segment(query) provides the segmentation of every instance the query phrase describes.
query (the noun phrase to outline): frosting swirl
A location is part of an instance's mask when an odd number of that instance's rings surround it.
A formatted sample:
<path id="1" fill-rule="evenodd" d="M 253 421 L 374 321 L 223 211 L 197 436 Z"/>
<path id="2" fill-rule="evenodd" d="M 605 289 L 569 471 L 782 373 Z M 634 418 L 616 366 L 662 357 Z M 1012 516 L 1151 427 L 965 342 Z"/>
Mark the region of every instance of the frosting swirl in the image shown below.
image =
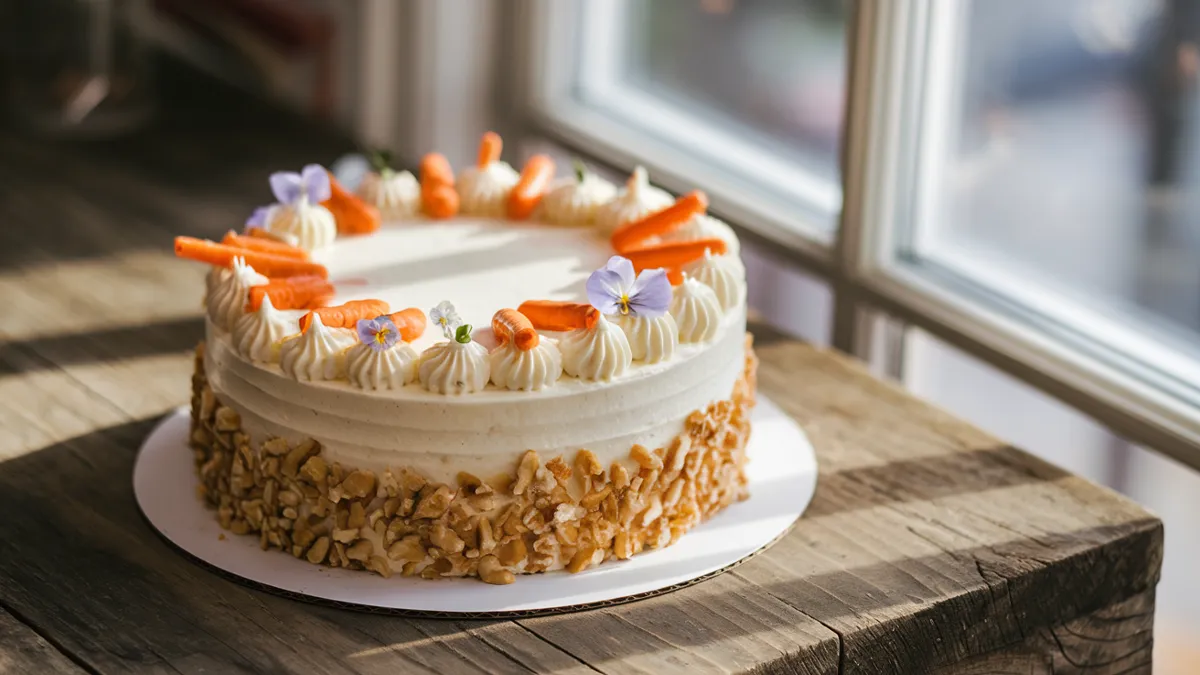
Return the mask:
<path id="1" fill-rule="evenodd" d="M 688 277 L 675 289 L 670 312 L 675 319 L 679 329 L 679 342 L 684 343 L 704 342 L 713 339 L 717 334 L 722 313 L 720 302 L 712 289 L 695 279 Z"/>
<path id="2" fill-rule="evenodd" d="M 601 317 L 592 328 L 571 331 L 560 341 L 564 371 L 570 375 L 586 380 L 607 381 L 626 373 L 632 361 L 632 350 L 624 332 L 615 324 Z"/>
<path id="3" fill-rule="evenodd" d="M 286 337 L 294 333 L 296 328 L 296 317 L 275 309 L 269 296 L 265 296 L 258 311 L 241 316 L 235 323 L 232 330 L 232 341 L 239 354 L 253 361 L 269 363 L 279 362 L 280 356 L 280 342 Z"/>
<path id="4" fill-rule="evenodd" d="M 726 243 L 728 252 L 737 255 L 740 250 L 740 242 L 734 231 L 727 223 L 706 214 L 699 214 L 681 227 L 669 233 L 662 237 L 663 241 L 689 241 L 713 238 L 720 239 Z"/>
<path id="5" fill-rule="evenodd" d="M 490 365 L 486 348 L 475 342 L 460 343 L 454 339 L 431 346 L 421 354 L 418 373 L 420 380 L 429 391 L 445 395 L 451 395 L 476 392 L 482 390 L 488 382 L 490 375 Z"/>
<path id="6" fill-rule="evenodd" d="M 728 311 L 740 303 L 744 294 L 745 280 L 745 268 L 734 254 L 714 256 L 706 250 L 703 258 L 685 266 L 684 271 L 692 278 L 707 286 L 713 290 L 723 310 Z"/>
<path id="7" fill-rule="evenodd" d="M 398 343 L 387 349 L 377 350 L 367 344 L 359 343 L 348 350 L 346 354 L 347 376 L 351 384 L 366 390 L 398 389 L 416 379 L 418 354 L 408 343 Z"/>
<path id="8" fill-rule="evenodd" d="M 248 291 L 251 287 L 267 284 L 269 280 L 244 262 L 243 258 L 235 257 L 231 267 L 214 278 L 210 276 L 211 284 L 206 301 L 208 316 L 213 323 L 226 330 L 230 330 L 234 324 L 245 312 Z"/>
<path id="9" fill-rule="evenodd" d="M 561 377 L 563 370 L 561 353 L 557 345 L 552 341 L 542 338 L 532 350 L 520 350 L 513 341 L 499 347 L 490 354 L 491 368 L 491 382 L 497 386 L 511 390 L 536 391 L 552 385 Z"/>
<path id="10" fill-rule="evenodd" d="M 616 192 L 615 186 L 592 173 L 584 173 L 582 180 L 571 179 L 563 182 L 552 188 L 544 197 L 540 205 L 542 219 L 555 225 L 574 226 L 590 225 L 595 222 L 597 211 L 604 204 L 612 199 Z"/>
<path id="11" fill-rule="evenodd" d="M 365 175 L 358 189 L 359 197 L 377 207 L 383 220 L 398 220 L 415 217 L 420 212 L 421 202 L 420 184 L 410 171 L 395 172 L 387 170 L 382 173 L 370 172 Z"/>
<path id="12" fill-rule="evenodd" d="M 617 317 L 617 322 L 624 332 L 630 345 L 633 360 L 653 364 L 668 360 L 674 355 L 678 342 L 678 326 L 670 313 L 664 313 L 655 317 L 625 315 Z"/>
<path id="13" fill-rule="evenodd" d="M 646 170 L 640 166 L 635 169 L 626 186 L 617 192 L 616 196 L 598 208 L 595 215 L 595 224 L 606 233 L 611 233 L 624 224 L 637 220 L 650 213 L 671 205 L 674 201 L 670 195 L 661 189 L 649 186 Z"/>
<path id="14" fill-rule="evenodd" d="M 346 349 L 357 342 L 353 334 L 343 329 L 333 329 L 325 327 L 319 314 L 314 313 L 313 319 L 306 331 L 283 342 L 280 349 L 280 365 L 284 373 L 300 381 L 307 380 L 311 381 L 332 380 L 344 377 L 346 373 Z"/>
<path id="15" fill-rule="evenodd" d="M 307 197 L 301 197 L 293 204 L 278 204 L 270 208 L 266 218 L 266 229 L 272 233 L 295 237 L 298 247 L 311 251 L 327 246 L 333 242 L 337 233 L 336 222 L 331 212 L 322 205 L 310 203 Z"/>
<path id="16" fill-rule="evenodd" d="M 482 168 L 472 166 L 463 170 L 457 180 L 456 185 L 460 200 L 460 209 L 462 214 L 495 217 L 502 217 L 506 214 L 508 196 L 519 179 L 519 175 L 507 162 L 495 161 Z"/>

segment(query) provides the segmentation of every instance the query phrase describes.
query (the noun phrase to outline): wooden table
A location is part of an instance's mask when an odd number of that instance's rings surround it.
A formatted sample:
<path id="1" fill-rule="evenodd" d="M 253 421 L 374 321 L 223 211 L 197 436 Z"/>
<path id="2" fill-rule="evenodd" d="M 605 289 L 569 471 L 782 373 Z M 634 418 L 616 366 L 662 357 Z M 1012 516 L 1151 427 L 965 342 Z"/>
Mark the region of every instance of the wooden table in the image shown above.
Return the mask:
<path id="1" fill-rule="evenodd" d="M 267 172 L 332 159 L 351 145 L 336 133 L 237 96 L 213 83 L 171 68 L 165 114 L 153 128 L 126 142 L 52 143 L 7 128 L 0 133 L 0 537 L 0 672 L 488 672 L 1031 673 L 1130 673 L 1150 670 L 1154 597 L 1162 555 L 1162 523 L 1135 503 L 1039 461 L 867 374 L 855 362 L 757 326 L 761 390 L 804 425 L 819 453 L 820 487 L 806 516 L 773 548 L 732 572 L 660 598 L 575 614 L 513 621 L 412 620 L 344 611 L 287 600 L 240 586 L 196 566 L 163 542 L 139 516 L 131 491 L 131 467 L 138 444 L 164 413 L 187 401 L 192 348 L 202 335 L 199 301 L 202 269 L 170 257 L 173 234 L 219 235 L 268 198 Z"/>

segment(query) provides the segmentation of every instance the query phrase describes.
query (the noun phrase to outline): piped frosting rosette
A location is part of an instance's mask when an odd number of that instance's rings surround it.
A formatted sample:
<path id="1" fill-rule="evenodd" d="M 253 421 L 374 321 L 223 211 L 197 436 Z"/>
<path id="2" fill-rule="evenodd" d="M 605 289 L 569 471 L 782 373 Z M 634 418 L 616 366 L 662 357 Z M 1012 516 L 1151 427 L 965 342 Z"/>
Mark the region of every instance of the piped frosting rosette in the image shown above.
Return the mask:
<path id="1" fill-rule="evenodd" d="M 603 233 L 610 234 L 623 225 L 636 221 L 649 214 L 671 205 L 674 201 L 668 193 L 649 184 L 646 170 L 639 166 L 632 173 L 625 186 L 608 201 L 597 208 L 595 216 L 595 224 Z"/>
<path id="2" fill-rule="evenodd" d="M 331 198 L 330 176 L 322 166 L 312 164 L 304 167 L 300 173 L 290 172 L 275 172 L 270 178 L 271 188 L 278 202 L 264 214 L 264 226 L 268 231 L 294 240 L 299 247 L 311 251 L 327 246 L 333 242 L 337 234 L 337 226 L 333 214 L 320 203 Z"/>
<path id="3" fill-rule="evenodd" d="M 373 205 L 379 210 L 381 218 L 386 221 L 393 221 L 418 217 L 421 209 L 421 187 L 415 176 L 410 171 L 397 171 L 382 165 L 375 171 L 367 172 L 357 190 L 359 196 L 368 203 Z"/>
<path id="4" fill-rule="evenodd" d="M 502 141 L 499 135 L 492 132 L 486 132 L 481 142 L 477 164 L 462 171 L 457 178 L 456 186 L 459 197 L 459 206 L 462 213 L 470 215 L 494 217 L 502 217 L 506 214 L 509 196 L 519 179 L 519 174 L 508 164 L 500 160 Z"/>
<path id="5" fill-rule="evenodd" d="M 559 182 L 544 196 L 539 207 L 541 219 L 556 225 L 571 226 L 585 226 L 594 224 L 599 208 L 613 199 L 616 189 L 612 184 L 586 169 L 582 164 L 577 162 L 574 177 Z"/>
<path id="6" fill-rule="evenodd" d="M 365 390 L 379 390 L 398 389 L 415 380 L 417 376 L 418 353 L 402 338 L 415 339 L 419 334 L 404 336 L 392 316 L 382 315 L 377 317 L 359 319 L 356 323 L 356 332 L 359 343 L 350 348 L 346 357 L 347 377 L 351 384 Z M 423 313 L 420 321 L 423 329 Z"/>
<path id="7" fill-rule="evenodd" d="M 443 302 L 429 311 L 434 328 L 440 328 L 447 339 L 428 348 L 419 356 L 418 377 L 425 389 L 437 394 L 448 395 L 466 394 L 481 391 L 489 382 L 491 370 L 487 349 L 472 339 L 473 327 L 462 322 L 452 304 L 448 302 Z"/>
<path id="8" fill-rule="evenodd" d="M 674 355 L 678 342 L 677 329 L 668 309 L 673 295 L 665 269 L 647 269 L 635 275 L 634 266 L 629 259 L 614 255 L 603 268 L 593 273 L 587 281 L 586 288 L 589 301 L 599 312 L 612 319 L 623 332 L 630 347 L 632 360 L 653 363 L 665 361 Z"/>
<path id="9" fill-rule="evenodd" d="M 208 318 L 218 326 L 226 330 L 231 330 L 237 320 L 244 315 L 250 288 L 267 284 L 269 279 L 255 271 L 242 257 L 235 257 L 230 267 L 210 276 L 210 284 L 206 301 Z"/>

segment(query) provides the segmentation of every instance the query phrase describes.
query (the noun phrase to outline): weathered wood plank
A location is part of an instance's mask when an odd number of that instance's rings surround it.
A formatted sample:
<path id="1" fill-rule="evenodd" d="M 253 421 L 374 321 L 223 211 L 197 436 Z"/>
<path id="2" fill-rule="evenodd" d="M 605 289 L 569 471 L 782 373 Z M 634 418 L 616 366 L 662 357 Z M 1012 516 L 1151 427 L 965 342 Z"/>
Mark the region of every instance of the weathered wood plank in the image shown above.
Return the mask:
<path id="1" fill-rule="evenodd" d="M 82 673 L 86 672 L 34 631 L 0 607 L 0 673 L 44 673 L 48 675 L 59 673 Z"/>

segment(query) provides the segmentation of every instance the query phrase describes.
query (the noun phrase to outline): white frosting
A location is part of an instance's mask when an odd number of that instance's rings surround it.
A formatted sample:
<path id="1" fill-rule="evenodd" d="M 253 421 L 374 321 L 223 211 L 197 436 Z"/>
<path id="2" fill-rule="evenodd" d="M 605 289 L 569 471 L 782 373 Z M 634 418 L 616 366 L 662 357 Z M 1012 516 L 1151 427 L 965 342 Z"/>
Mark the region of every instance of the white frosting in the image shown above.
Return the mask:
<path id="1" fill-rule="evenodd" d="M 208 321 L 205 356 L 208 381 L 223 404 L 236 408 L 253 439 L 280 436 L 294 443 L 309 437 L 321 443 L 326 460 L 369 470 L 410 466 L 436 481 L 453 482 L 457 473 L 465 470 L 482 477 L 514 472 L 516 461 L 525 450 L 534 449 L 545 459 L 588 447 L 604 465 L 628 458 L 630 446 L 664 447 L 683 430 L 687 416 L 715 401 L 728 398 L 744 367 L 745 308 L 740 307 L 721 316 L 718 334 L 711 342 L 679 344 L 672 359 L 657 363 L 633 362 L 623 374 L 606 382 L 567 377 L 537 391 L 509 391 L 492 385 L 464 396 L 443 396 L 413 384 L 396 389 L 365 390 L 345 380 L 298 382 L 275 365 L 252 361 L 238 353 L 228 333 Z M 587 277 L 613 254 L 607 241 L 584 229 L 458 216 L 448 220 L 413 219 L 401 227 L 385 227 L 369 236 L 340 238 L 318 256 L 334 280 L 346 279 L 329 304 L 376 297 L 396 307 L 432 307 L 445 299 L 452 300 L 464 321 L 486 326 L 498 308 L 515 306 L 526 299 L 582 301 Z M 411 344 L 418 353 L 445 338 L 433 325 Z"/>
<path id="2" fill-rule="evenodd" d="M 627 315 L 617 317 L 616 321 L 625 333 L 631 349 L 633 360 L 652 364 L 670 360 L 674 355 L 678 345 L 678 327 L 670 312 L 652 318 Z"/>
<path id="3" fill-rule="evenodd" d="M 564 371 L 568 374 L 585 380 L 608 381 L 620 376 L 628 370 L 632 362 L 632 350 L 624 332 L 615 324 L 601 317 L 593 328 L 575 330 L 566 334 L 560 343 Z"/>
<path id="4" fill-rule="evenodd" d="M 704 257 L 684 267 L 684 271 L 692 278 L 707 286 L 713 290 L 723 310 L 727 311 L 741 303 L 745 292 L 745 268 L 735 254 L 713 256 L 707 250 Z"/>
<path id="5" fill-rule="evenodd" d="M 377 207 L 383 220 L 390 221 L 412 218 L 420 214 L 421 202 L 421 191 L 419 183 L 413 174 L 408 171 L 395 172 L 386 170 L 383 174 L 370 172 L 365 175 L 358 189 L 358 193 L 361 198 Z"/>
<path id="6" fill-rule="evenodd" d="M 561 376 L 563 372 L 562 358 L 559 348 L 554 342 L 543 337 L 532 350 L 520 350 L 512 340 L 496 349 L 490 354 L 491 370 L 491 382 L 497 386 L 511 390 L 536 391 L 553 385 Z"/>
<path id="7" fill-rule="evenodd" d="M 571 226 L 590 225 L 594 223 L 598 209 L 614 197 L 616 189 L 611 183 L 591 173 L 585 173 L 582 182 L 572 178 L 561 182 L 550 190 L 543 198 L 539 206 L 542 220 L 558 225 Z"/>
<path id="8" fill-rule="evenodd" d="M 727 223 L 706 214 L 698 214 L 681 227 L 663 236 L 661 241 L 690 241 L 713 238 L 723 240 L 727 246 L 727 252 L 736 255 L 740 252 L 740 242 L 733 230 Z"/>
<path id="9" fill-rule="evenodd" d="M 332 213 L 322 205 L 309 203 L 306 197 L 302 197 L 296 204 L 277 204 L 269 210 L 266 221 L 266 229 L 273 233 L 295 237 L 298 246 L 306 250 L 311 251 L 329 246 L 334 240 L 337 233 L 336 222 Z"/>
<path id="10" fill-rule="evenodd" d="M 393 347 L 377 351 L 369 345 L 360 343 L 350 348 L 346 355 L 347 377 L 351 384 L 366 390 L 377 390 L 398 389 L 415 380 L 417 376 L 417 363 L 419 358 L 417 353 L 408 343 L 398 342 Z"/>
<path id="11" fill-rule="evenodd" d="M 283 372 L 299 381 L 311 381 L 332 380 L 344 378 L 346 373 L 346 350 L 358 341 L 355 335 L 346 329 L 325 327 L 319 314 L 314 314 L 313 320 L 305 332 L 283 342 L 280 351 L 280 365 Z"/>
<path id="12" fill-rule="evenodd" d="M 232 267 L 225 272 L 217 275 L 215 279 L 210 275 L 211 282 L 206 299 L 208 317 L 216 324 L 226 330 L 231 329 L 234 324 L 245 312 L 249 289 L 254 286 L 264 285 L 269 282 L 268 278 L 258 273 L 239 257 L 234 259 Z"/>
<path id="13" fill-rule="evenodd" d="M 419 378 L 427 390 L 438 394 L 451 395 L 473 393 L 482 390 L 490 379 L 490 365 L 486 348 L 475 342 L 460 343 L 454 340 L 450 340 L 433 345 L 421 354 L 419 368 Z"/>
<path id="14" fill-rule="evenodd" d="M 616 196 L 598 208 L 595 217 L 595 223 L 604 233 L 609 234 L 624 224 L 637 220 L 652 212 L 662 209 L 673 204 L 674 200 L 667 192 L 649 185 L 645 169 L 639 166 L 635 170 L 626 187 L 617 192 Z"/>
<path id="15" fill-rule="evenodd" d="M 502 217 L 506 212 L 509 195 L 519 179 L 519 174 L 507 163 L 495 160 L 482 169 L 474 166 L 464 169 L 457 179 L 456 186 L 460 200 L 460 210 L 463 214 L 483 216 Z"/>
<path id="16" fill-rule="evenodd" d="M 675 288 L 670 311 L 679 327 L 679 342 L 684 343 L 706 342 L 716 337 L 721 320 L 722 312 L 720 302 L 712 289 L 693 278 L 685 278 L 684 282 Z"/>
<path id="17" fill-rule="evenodd" d="M 280 358 L 280 342 L 286 337 L 298 332 L 298 320 L 302 312 L 275 310 L 269 296 L 264 296 L 259 309 L 255 312 L 245 314 L 235 322 L 232 332 L 232 340 L 239 354 L 253 361 L 267 363 L 278 363 Z"/>

